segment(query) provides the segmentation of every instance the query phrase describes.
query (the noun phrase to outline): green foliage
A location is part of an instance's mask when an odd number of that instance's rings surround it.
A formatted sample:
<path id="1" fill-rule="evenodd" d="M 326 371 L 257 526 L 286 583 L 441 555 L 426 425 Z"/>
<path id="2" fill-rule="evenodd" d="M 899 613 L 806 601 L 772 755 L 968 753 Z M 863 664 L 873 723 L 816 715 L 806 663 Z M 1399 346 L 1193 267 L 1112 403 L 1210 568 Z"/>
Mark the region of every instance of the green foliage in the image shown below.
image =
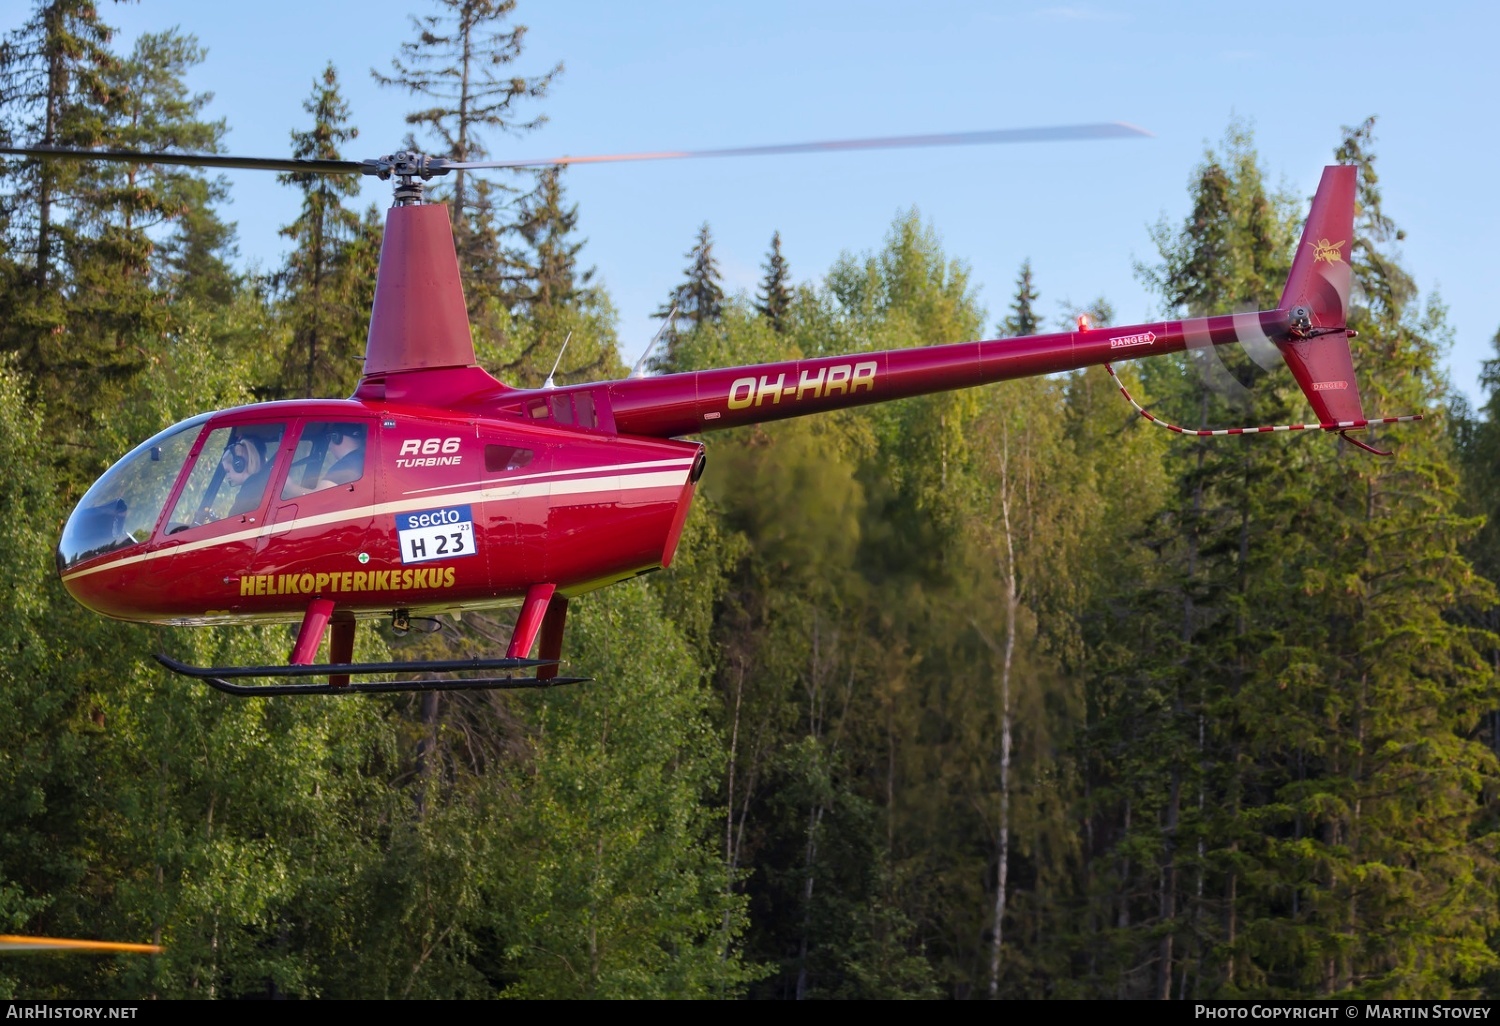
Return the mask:
<path id="1" fill-rule="evenodd" d="M 1403 436 L 1398 461 L 1373 462 L 1324 441 L 1268 453 L 1249 436 L 1229 445 L 1191 442 L 1168 456 L 1176 495 L 1140 537 L 1153 556 L 1113 605 L 1130 616 L 1107 615 L 1090 684 L 1088 749 L 1095 920 L 1096 993 L 1227 996 L 1344 993 L 1360 997 L 1440 997 L 1464 992 L 1491 963 L 1492 910 L 1480 911 L 1494 879 L 1487 806 L 1495 768 L 1492 754 L 1471 739 L 1480 709 L 1492 702 L 1493 675 L 1475 645 L 1485 639 L 1450 619 L 1457 607 L 1494 601 L 1458 552 L 1477 525 L 1459 514 L 1454 461 L 1441 431 Z M 1200 172 L 1192 217 L 1178 236 L 1158 230 L 1164 264 L 1147 273 L 1168 302 L 1205 312 L 1233 309 L 1256 289 L 1274 295 L 1289 261 L 1282 237 L 1245 136 L 1232 131 L 1227 162 L 1211 156 Z M 1401 310 L 1404 286 L 1381 281 L 1389 256 L 1359 260 L 1353 325 L 1367 339 L 1361 383 L 1369 407 L 1426 406 L 1441 395 L 1437 358 L 1445 332 L 1440 309 Z M 1204 394 L 1198 406 L 1204 421 L 1270 422 L 1287 417 L 1291 389 L 1230 363 L 1255 386 Z M 1373 254 L 1384 229 L 1376 200 L 1366 192 L 1354 251 Z M 1186 366 L 1154 373 L 1152 387 L 1168 394 L 1187 380 Z M 1368 126 L 1340 151 L 1367 159 Z M 1150 962 L 1154 970 L 1130 978 L 1125 967 Z"/>
<path id="2" fill-rule="evenodd" d="M 50 431 L 68 442 L 51 450 L 58 475 L 70 486 L 88 480 L 92 446 L 86 436 L 100 427 L 100 407 L 118 400 L 150 362 L 160 337 L 180 327 L 160 290 L 225 293 L 234 286 L 218 256 L 229 244 L 230 232 L 211 212 L 223 189 L 196 172 L 23 160 L 12 177 L 8 246 L 17 257 L 0 283 L 10 315 L 0 329 L 0 348 L 18 353 L 22 370 L 46 407 Z M 8 37 L 0 67 L 9 88 L 0 91 L 0 115 L 14 135 L 49 145 L 215 149 L 225 125 L 199 119 L 207 97 L 191 95 L 182 83 L 186 72 L 204 55 L 194 39 L 171 32 L 144 35 L 127 59 L 108 52 L 111 30 L 100 22 L 92 3 L 58 2 L 39 5 L 33 20 Z"/>
<path id="3" fill-rule="evenodd" d="M 554 167 L 538 173 L 536 189 L 520 202 L 514 231 L 520 238 L 523 247 L 506 250 L 507 280 L 513 283 L 513 292 L 508 298 L 510 308 L 525 316 L 541 317 L 558 308 L 578 305 L 587 295 L 587 286 L 594 273 L 592 268 L 580 272 L 577 266 L 577 256 L 585 241 L 572 239 L 578 220 L 578 206 L 565 206 L 561 181 L 562 168 Z"/>
<path id="4" fill-rule="evenodd" d="M 557 363 L 556 381 L 561 384 L 623 377 L 626 371 L 619 357 L 615 311 L 607 296 L 601 293 L 582 304 L 548 308 L 544 316 L 525 318 L 511 315 L 499 302 L 491 302 L 476 322 L 475 344 L 477 361 L 503 380 L 518 387 L 540 387 Z"/>
<path id="5" fill-rule="evenodd" d="M 101 140 L 104 120 L 118 107 L 105 76 L 118 60 L 107 48 L 114 31 L 101 21 L 94 0 L 54 0 L 38 4 L 27 23 L 8 33 L 0 53 L 0 120 L 9 138 L 42 145 L 89 146 Z M 81 165 L 31 160 L 7 161 L 7 180 L 15 182 L 7 199 L 11 208 L 8 228 L 14 233 L 10 249 L 19 252 L 30 283 L 42 291 L 60 273 L 61 241 L 67 238 L 66 228 L 59 223 L 57 206 L 64 205 L 83 171 Z"/>
<path id="6" fill-rule="evenodd" d="M 525 855 L 504 860 L 496 901 L 509 997 L 732 997 L 755 975 L 732 950 L 743 927 L 744 901 L 729 892 L 726 868 L 715 854 L 709 811 L 699 799 L 719 769 L 719 743 L 706 718 L 706 700 L 686 646 L 666 622 L 644 583 L 603 591 L 579 603 L 571 630 L 577 658 L 601 683 L 546 696 L 507 821 L 508 849 Z"/>
<path id="7" fill-rule="evenodd" d="M 209 179 L 200 172 L 184 168 L 126 166 L 109 175 L 102 167 L 96 173 L 113 181 L 111 200 L 125 229 L 142 229 L 158 237 L 165 226 L 171 232 L 152 246 L 151 261 L 158 288 L 165 288 L 177 295 L 227 302 L 235 286 L 235 276 L 227 261 L 233 254 L 233 227 L 220 221 L 212 206 L 227 198 L 227 185 L 223 178 Z M 205 59 L 206 51 L 191 37 L 170 31 L 140 35 L 130 57 L 109 67 L 105 79 L 119 107 L 109 131 L 112 147 L 158 152 L 175 149 L 198 153 L 217 153 L 227 127 L 224 121 L 207 122 L 201 116 L 212 94 L 190 94 L 184 82 L 189 71 Z"/>
<path id="8" fill-rule="evenodd" d="M 539 174 L 536 189 L 519 202 L 518 222 L 509 230 L 519 237 L 520 244 L 506 248 L 503 267 L 495 270 L 505 283 L 500 295 L 485 299 L 474 322 L 480 359 L 504 379 L 532 387 L 542 384 L 556 365 L 556 382 L 592 381 L 622 376 L 613 308 L 603 290 L 589 285 L 595 270 L 579 270 L 576 259 L 585 241 L 574 238 L 578 216 L 577 205 L 566 206 L 558 168 Z"/>

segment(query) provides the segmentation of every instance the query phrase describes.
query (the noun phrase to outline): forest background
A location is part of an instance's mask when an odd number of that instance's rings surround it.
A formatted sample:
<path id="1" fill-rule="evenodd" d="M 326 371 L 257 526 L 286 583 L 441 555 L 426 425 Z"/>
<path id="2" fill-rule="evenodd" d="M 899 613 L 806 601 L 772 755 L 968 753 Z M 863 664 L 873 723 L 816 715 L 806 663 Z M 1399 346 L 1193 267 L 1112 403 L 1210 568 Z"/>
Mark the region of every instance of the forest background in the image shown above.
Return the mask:
<path id="1" fill-rule="evenodd" d="M 1141 423 L 1098 369 L 710 436 L 709 471 L 673 570 L 577 602 L 566 657 L 597 682 L 546 694 L 239 702 L 166 675 L 149 656 L 161 648 L 200 663 L 281 661 L 287 629 L 155 630 L 83 613 L 57 583 L 52 553 L 62 522 L 92 479 L 135 442 L 192 413 L 265 398 L 349 394 L 357 377 L 380 243 L 381 212 L 351 208 L 338 180 L 284 177 L 303 197 L 284 266 L 253 274 L 237 268 L 223 181 L 184 170 L 6 162 L 0 193 L 0 558 L 13 600 L 0 629 L 0 701 L 10 714 L 0 760 L 0 931 L 147 939 L 167 946 L 155 958 L 30 958 L 0 962 L 0 997 L 463 996 L 990 997 L 1493 996 L 1500 987 L 1496 609 L 1500 362 L 1488 365 L 1480 410 L 1454 395 L 1440 368 L 1452 331 L 1397 258 L 1375 171 L 1374 120 L 1328 133 L 1330 155 L 1362 171 L 1354 267 L 1361 388 L 1371 411 L 1437 413 L 1430 424 L 1377 436 L 1399 456 L 1379 461 L 1324 436 L 1182 440 Z M 815 283 L 793 287 L 775 232 L 756 294 L 724 295 L 707 224 L 693 243 L 657 369 L 674 370 L 928 344 L 1050 328 L 1029 263 L 999 321 L 980 307 L 964 265 L 914 210 L 897 218 L 879 252 L 844 256 Z M 436 195 L 451 206 L 481 363 L 504 380 L 539 382 L 570 331 L 560 382 L 623 375 L 610 300 L 580 261 L 579 214 L 557 173 L 457 181 Z M 202 50 L 177 30 L 145 35 L 121 53 L 93 2 L 43 0 L 0 43 L 0 133 L 8 142 L 214 152 L 226 129 L 182 83 Z M 1235 123 L 1191 175 L 1186 219 L 1158 223 L 1139 273 L 1166 309 L 1196 316 L 1264 305 L 1280 293 L 1307 200 L 1270 187 L 1247 128 Z M 388 73 L 425 148 L 467 157 L 535 118 L 552 79 L 511 69 L 524 41 L 507 1 L 443 0 Z M 1194 426 L 1306 419 L 1291 377 L 1230 351 L 1219 365 L 1164 358 L 1123 373 L 1153 410 Z M 321 70 L 291 142 L 296 156 L 344 156 L 354 132 L 333 66 Z M 418 641 L 365 631 L 361 655 L 493 652 L 507 619 L 469 615 Z M 457 102 L 443 83 L 468 55 L 477 91 Z M 1103 298 L 1081 311 L 1107 324 Z"/>

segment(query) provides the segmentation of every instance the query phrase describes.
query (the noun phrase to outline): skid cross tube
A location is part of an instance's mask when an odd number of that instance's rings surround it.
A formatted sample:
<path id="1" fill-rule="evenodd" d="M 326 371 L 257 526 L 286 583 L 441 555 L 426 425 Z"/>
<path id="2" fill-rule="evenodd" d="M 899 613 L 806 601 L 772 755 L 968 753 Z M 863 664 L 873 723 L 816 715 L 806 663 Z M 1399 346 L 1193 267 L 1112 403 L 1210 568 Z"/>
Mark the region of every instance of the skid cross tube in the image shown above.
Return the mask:
<path id="1" fill-rule="evenodd" d="M 242 685 L 231 683 L 231 679 L 328 676 L 335 678 L 378 673 L 518 671 L 557 666 L 555 661 L 512 658 L 360 663 L 340 663 L 227 667 L 198 667 L 183 663 L 163 654 L 157 654 L 155 659 L 174 673 L 203 681 L 218 690 L 238 697 L 307 694 L 335 695 L 358 693 L 387 693 L 435 691 L 525 689 L 546 688 L 591 680 L 583 677 L 553 677 L 544 680 L 534 676 L 505 675 L 463 678 L 318 684 L 308 683 Z"/>
<path id="2" fill-rule="evenodd" d="M 547 661 L 516 658 L 505 658 L 413 661 L 409 662 L 336 663 L 225 667 L 196 667 L 183 663 L 163 654 L 156 654 L 157 660 L 172 671 L 187 676 L 202 678 L 209 675 L 227 678 L 248 678 L 282 676 L 321 676 L 331 674 L 365 675 L 375 673 L 431 672 L 449 672 L 526 669 L 546 665 Z"/>
<path id="3" fill-rule="evenodd" d="M 320 684 L 286 684 L 238 685 L 213 675 L 196 678 L 219 691 L 238 697 L 270 697 L 288 695 L 335 695 L 445 691 L 543 689 L 592 680 L 584 677 L 559 677 L 543 680 L 532 677 L 470 678 L 360 682 L 342 685 Z"/>

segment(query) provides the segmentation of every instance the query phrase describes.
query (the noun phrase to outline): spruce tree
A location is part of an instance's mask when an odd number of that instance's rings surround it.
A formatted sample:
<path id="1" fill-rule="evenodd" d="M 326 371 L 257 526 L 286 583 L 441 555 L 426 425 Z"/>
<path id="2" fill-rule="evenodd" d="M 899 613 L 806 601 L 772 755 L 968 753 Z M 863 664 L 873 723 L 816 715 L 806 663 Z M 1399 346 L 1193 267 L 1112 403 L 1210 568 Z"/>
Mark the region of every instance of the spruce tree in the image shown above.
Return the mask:
<path id="1" fill-rule="evenodd" d="M 156 244 L 164 237 L 169 248 L 189 215 L 202 225 L 215 220 L 216 185 L 198 173 L 174 169 L 41 161 L 15 161 L 17 190 L 8 197 L 9 244 L 16 259 L 9 277 L 9 316 L 0 330 L 0 346 L 19 352 L 22 366 L 47 403 L 53 427 L 64 434 L 83 431 L 155 355 L 178 313 L 163 300 L 163 288 L 173 289 L 170 250 Z M 213 149 L 224 127 L 200 117 L 208 97 L 189 94 L 183 78 L 203 53 L 192 38 L 172 32 L 143 35 L 130 57 L 121 59 L 107 49 L 111 33 L 91 3 L 60 0 L 39 6 L 32 21 L 7 37 L 1 62 L 0 112 L 13 139 L 65 146 Z M 91 467 L 63 469 L 62 477 L 91 478 Z M 58 451 L 71 462 L 89 449 L 81 445 Z"/>
<path id="2" fill-rule="evenodd" d="M 215 207 L 228 197 L 227 183 L 222 176 L 210 178 L 197 169 L 126 165 L 97 169 L 121 183 L 124 198 L 119 216 L 125 227 L 156 229 L 166 226 L 171 230 L 152 253 L 152 274 L 157 286 L 179 296 L 194 296 L 226 303 L 237 282 L 229 262 L 235 254 L 233 225 L 222 222 Z M 226 122 L 202 118 L 212 93 L 190 94 L 184 80 L 193 66 L 203 62 L 207 54 L 194 37 L 171 30 L 139 36 L 131 54 L 105 75 L 119 101 L 110 135 L 121 149 L 220 153 Z"/>
<path id="3" fill-rule="evenodd" d="M 1167 452 L 1173 494 L 1141 534 L 1151 558 L 1123 592 L 1102 605 L 1088 694 L 1089 886 L 1108 897 L 1109 916 L 1091 951 L 1098 993 L 1201 997 L 1320 993 L 1370 997 L 1443 996 L 1463 992 L 1495 959 L 1484 942 L 1495 916 L 1484 898 L 1496 873 L 1486 840 L 1492 761 L 1473 735 L 1494 688 L 1474 633 L 1455 622 L 1456 602 L 1483 603 L 1491 594 L 1457 552 L 1476 525 L 1458 514 L 1453 459 L 1441 434 L 1409 432 L 1397 460 L 1375 461 L 1324 436 L 1267 449 L 1255 436 L 1179 443 Z M 1168 301 L 1201 313 L 1227 312 L 1282 288 L 1293 238 L 1279 203 L 1265 191 L 1246 136 L 1232 132 L 1228 154 L 1208 160 L 1195 181 L 1193 213 L 1179 233 L 1158 230 L 1164 262 L 1147 273 Z M 1361 383 L 1367 411 L 1424 406 L 1440 396 L 1436 342 L 1443 334 L 1440 308 L 1414 309 L 1405 275 L 1381 243 L 1395 237 L 1374 192 L 1363 191 L 1352 254 L 1356 281 L 1349 323 L 1360 331 Z M 1260 377 L 1230 350 L 1223 358 L 1250 389 L 1205 389 L 1187 364 L 1167 362 L 1147 379 L 1171 419 L 1281 421 L 1297 391 Z M 1369 170 L 1368 126 L 1350 132 L 1339 152 Z M 1154 966 L 1149 978 L 1128 971 L 1142 963 Z"/>
<path id="4" fill-rule="evenodd" d="M 506 249 L 507 305 L 516 313 L 533 316 L 552 310 L 578 305 L 595 273 L 594 267 L 580 271 L 577 258 L 586 240 L 574 238 L 578 220 L 578 205 L 566 205 L 561 182 L 562 168 L 553 167 L 537 173 L 537 187 L 520 201 L 513 230 L 522 244 Z"/>
<path id="5" fill-rule="evenodd" d="M 1274 489 L 1266 485 L 1288 461 L 1285 452 L 1241 443 L 1260 439 L 1249 435 L 1225 445 L 1186 440 L 1167 449 L 1166 508 L 1151 513 L 1139 536 L 1151 558 L 1121 581 L 1126 594 L 1104 599 L 1102 619 L 1088 618 L 1092 656 L 1087 691 L 1086 780 L 1091 799 L 1089 877 L 1109 895 L 1092 956 L 1101 970 L 1098 993 L 1114 996 L 1178 996 L 1182 978 L 1232 972 L 1208 962 L 1211 948 L 1244 930 L 1241 907 L 1215 919 L 1209 900 L 1244 887 L 1235 875 L 1244 813 L 1233 798 L 1246 788 L 1243 761 L 1218 746 L 1238 735 L 1234 717 L 1224 712 L 1248 689 L 1253 653 L 1273 643 L 1249 611 L 1274 607 L 1275 599 L 1255 598 L 1275 563 L 1269 553 L 1299 487 L 1283 478 Z M 1267 193 L 1248 136 L 1232 128 L 1223 154 L 1210 154 L 1193 179 L 1193 211 L 1180 227 L 1155 230 L 1163 262 L 1142 272 L 1172 310 L 1191 315 L 1228 312 L 1275 296 L 1289 267 L 1290 219 Z M 1279 422 L 1288 413 L 1278 391 L 1202 379 L 1189 361 L 1156 361 L 1142 370 L 1159 410 L 1192 424 Z M 1239 375 L 1251 376 L 1244 354 L 1230 352 L 1225 358 Z M 1153 965 L 1152 974 L 1123 977 L 1132 959 Z M 1227 880 L 1209 871 L 1219 863 L 1228 867 Z"/>
<path id="6" fill-rule="evenodd" d="M 684 270 L 685 280 L 671 291 L 667 302 L 655 312 L 655 316 L 673 318 L 663 335 L 666 346 L 665 351 L 653 361 L 659 370 L 677 370 L 679 362 L 677 351 L 683 335 L 719 320 L 723 314 L 725 300 L 718 263 L 712 252 L 713 244 L 709 225 L 706 221 L 699 230 L 696 243 L 686 255 L 690 262 Z"/>
<path id="7" fill-rule="evenodd" d="M 362 321 L 353 304 L 364 294 L 350 273 L 348 251 L 361 232 L 358 215 L 343 205 L 343 198 L 356 194 L 359 183 L 348 177 L 293 172 L 278 176 L 281 182 L 297 186 L 304 194 L 299 217 L 280 232 L 294 244 L 279 278 L 292 337 L 285 354 L 282 392 L 312 397 L 345 386 L 353 376 L 360 350 Z M 341 145 L 358 136 L 358 129 L 348 124 L 349 108 L 339 91 L 336 69 L 329 63 L 303 107 L 314 118 L 311 129 L 292 132 L 293 155 L 300 159 L 341 159 Z"/>
<path id="8" fill-rule="evenodd" d="M 95 0 L 52 0 L 38 3 L 30 20 L 8 34 L 0 48 L 0 120 L 11 139 L 41 146 L 90 146 L 102 142 L 104 120 L 111 96 L 106 74 L 118 61 L 108 45 L 115 31 L 100 19 Z M 25 233 L 20 245 L 11 247 L 27 254 L 35 286 L 44 290 L 57 274 L 60 248 L 57 204 L 80 173 L 80 165 L 32 159 L 9 161 L 7 182 L 25 215 L 11 224 Z"/>
<path id="9" fill-rule="evenodd" d="M 227 198 L 227 186 L 222 176 L 210 179 L 201 169 L 98 162 L 84 165 L 79 178 L 74 217 L 83 229 L 70 264 L 79 299 L 86 293 L 99 298 L 79 315 L 96 329 L 112 327 L 118 335 L 142 330 L 159 335 L 168 328 L 173 312 L 160 297 L 213 289 L 225 299 L 235 286 L 226 258 L 233 249 L 233 228 L 219 219 L 215 206 Z M 113 148 L 152 151 L 219 152 L 226 122 L 202 117 L 212 94 L 191 94 L 184 79 L 207 55 L 195 38 L 170 31 L 140 35 L 130 55 L 111 64 L 104 76 L 113 101 L 104 127 Z"/>
<path id="10" fill-rule="evenodd" d="M 1485 525 L 1466 550 L 1478 570 L 1490 581 L 1500 580 L 1500 471 L 1500 406 L 1500 330 L 1491 339 L 1492 356 L 1481 364 L 1479 383 L 1482 393 L 1482 403 L 1477 411 L 1469 410 L 1467 402 L 1462 402 L 1454 417 L 1456 439 L 1465 468 L 1464 484 L 1471 512 L 1485 516 Z M 1482 612 L 1486 626 L 1493 631 L 1500 630 L 1500 609 Z"/>
<path id="11" fill-rule="evenodd" d="M 21 145 L 90 146 L 102 142 L 111 99 L 106 73 L 118 60 L 108 46 L 114 30 L 103 22 L 93 0 L 53 0 L 37 3 L 29 21 L 7 34 L 0 48 L 0 123 L 11 140 Z M 19 354 L 22 370 L 53 400 L 55 417 L 73 400 L 58 390 L 51 375 L 69 362 L 69 352 L 79 349 L 66 335 L 69 317 L 59 283 L 69 280 L 64 263 L 74 230 L 68 200 L 85 168 L 71 162 L 11 158 L 4 161 L 7 246 L 14 268 L 5 302 L 10 312 L 0 325 L 0 345 Z M 86 354 L 102 374 L 115 369 L 123 376 L 133 372 L 134 361 L 109 359 L 106 353 Z"/>
<path id="12" fill-rule="evenodd" d="M 554 78 L 563 71 L 561 62 L 541 75 L 521 76 L 511 68 L 522 56 L 526 26 L 505 24 L 515 12 L 516 0 L 434 0 L 438 13 L 412 18 L 417 38 L 402 45 L 389 74 L 371 70 L 378 84 L 403 88 L 429 106 L 406 114 L 406 123 L 434 136 L 442 156 L 460 161 L 479 160 L 491 155 L 484 137 L 489 132 L 525 134 L 546 121 L 542 114 L 526 120 L 519 112 L 525 102 L 544 98 Z M 492 294 L 499 290 L 499 282 L 482 272 L 503 265 L 498 237 L 493 198 L 469 185 L 465 171 L 454 171 L 449 195 L 461 268 L 481 272 L 470 290 L 471 314 L 483 300 L 485 288 Z"/>
<path id="13" fill-rule="evenodd" d="M 755 310 L 767 319 L 778 334 L 786 334 L 792 297 L 790 285 L 790 275 L 785 259 L 782 254 L 780 232 L 776 231 L 773 236 L 764 266 L 765 274 L 756 297 Z"/>
<path id="14" fill-rule="evenodd" d="M 1040 326 L 1040 320 L 1035 310 L 1035 304 L 1039 298 L 1033 280 L 1033 274 L 1030 260 L 1026 259 L 1022 264 L 1017 279 L 1015 296 L 1011 306 L 1011 314 L 1004 319 L 1000 326 L 1001 332 L 1008 336 L 1026 336 L 1038 334 Z"/>
<path id="15" fill-rule="evenodd" d="M 1375 996 L 1445 996 L 1463 992 L 1497 960 L 1486 942 L 1497 922 L 1491 901 L 1497 869 L 1490 845 L 1495 764 L 1477 736 L 1482 715 L 1495 705 L 1495 675 L 1477 645 L 1494 642 L 1455 621 L 1458 604 L 1482 608 L 1494 601 L 1493 591 L 1458 553 L 1479 525 L 1459 514 L 1456 469 L 1450 442 L 1440 427 L 1379 438 L 1399 455 L 1333 478 L 1319 575 L 1303 579 L 1309 606 L 1307 651 L 1320 653 L 1320 687 L 1310 688 L 1309 709 L 1325 734 L 1331 728 L 1344 743 L 1326 747 L 1309 737 L 1302 761 L 1311 848 L 1321 869 L 1306 891 L 1309 922 L 1294 943 L 1320 960 L 1314 971 L 1321 988 Z M 1350 325 L 1359 331 L 1360 385 L 1368 413 L 1427 406 L 1442 399 L 1445 385 L 1439 363 L 1448 331 L 1442 306 L 1431 300 L 1421 305 L 1411 277 L 1388 248 L 1402 236 L 1383 209 L 1374 167 L 1373 119 L 1346 131 L 1337 157 L 1359 167 L 1361 186 L 1350 262 L 1355 278 Z M 1324 452 L 1332 470 L 1362 456 Z"/>

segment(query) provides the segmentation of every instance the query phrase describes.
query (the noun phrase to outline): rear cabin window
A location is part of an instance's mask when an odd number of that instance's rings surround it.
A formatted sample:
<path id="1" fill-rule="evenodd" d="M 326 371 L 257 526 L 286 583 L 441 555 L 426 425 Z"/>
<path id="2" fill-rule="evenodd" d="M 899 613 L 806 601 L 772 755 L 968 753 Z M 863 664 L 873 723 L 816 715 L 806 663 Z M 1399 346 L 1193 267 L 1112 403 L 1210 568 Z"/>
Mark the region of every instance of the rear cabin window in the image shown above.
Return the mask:
<path id="1" fill-rule="evenodd" d="M 485 463 L 487 472 L 494 473 L 516 470 L 526 466 L 532 461 L 533 451 L 522 447 L 499 444 L 486 444 L 485 449 Z"/>
<path id="2" fill-rule="evenodd" d="M 519 413 L 532 420 L 549 422 L 564 426 L 575 426 L 590 430 L 598 430 L 598 419 L 594 395 L 589 392 L 579 392 L 537 397 L 528 400 L 523 407 L 505 407 L 500 412 L 514 415 Z"/>

